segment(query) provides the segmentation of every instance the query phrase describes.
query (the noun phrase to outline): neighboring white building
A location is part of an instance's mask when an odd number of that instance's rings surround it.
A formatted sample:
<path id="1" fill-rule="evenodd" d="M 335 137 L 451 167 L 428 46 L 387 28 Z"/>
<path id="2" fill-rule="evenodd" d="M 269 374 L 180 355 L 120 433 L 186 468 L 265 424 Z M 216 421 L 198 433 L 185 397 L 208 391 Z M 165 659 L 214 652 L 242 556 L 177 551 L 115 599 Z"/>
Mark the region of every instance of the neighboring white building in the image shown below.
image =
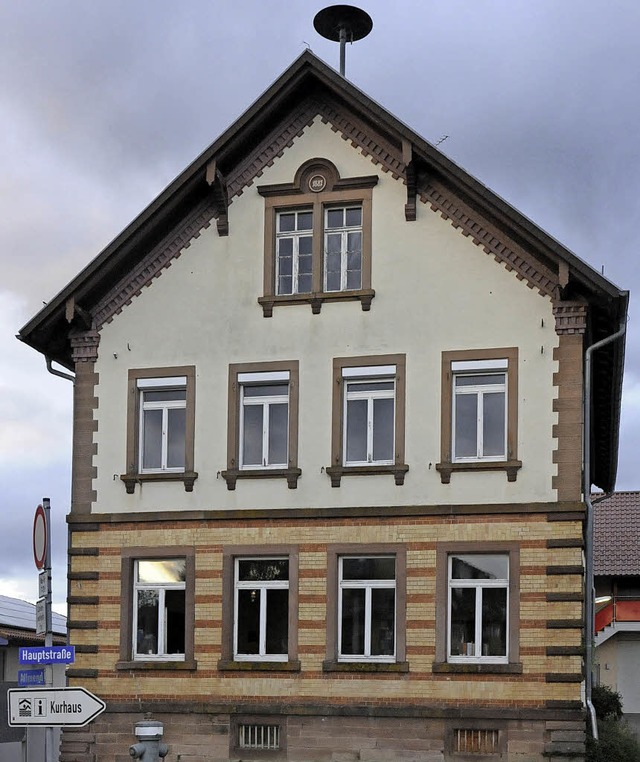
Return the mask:
<path id="1" fill-rule="evenodd" d="M 44 758 L 44 728 L 9 727 L 7 723 L 7 689 L 18 687 L 18 671 L 31 669 L 19 663 L 19 648 L 23 646 L 35 646 L 44 644 L 44 636 L 35 634 L 36 624 L 36 609 L 35 605 L 22 600 L 0 595 L 0 762 L 41 762 Z M 52 615 L 53 637 L 54 644 L 66 644 L 66 617 L 54 612 Z M 53 670 L 53 683 L 57 686 L 65 686 L 65 665 L 54 665 Z M 56 729 L 53 734 L 57 749 L 59 744 L 60 730 Z"/>

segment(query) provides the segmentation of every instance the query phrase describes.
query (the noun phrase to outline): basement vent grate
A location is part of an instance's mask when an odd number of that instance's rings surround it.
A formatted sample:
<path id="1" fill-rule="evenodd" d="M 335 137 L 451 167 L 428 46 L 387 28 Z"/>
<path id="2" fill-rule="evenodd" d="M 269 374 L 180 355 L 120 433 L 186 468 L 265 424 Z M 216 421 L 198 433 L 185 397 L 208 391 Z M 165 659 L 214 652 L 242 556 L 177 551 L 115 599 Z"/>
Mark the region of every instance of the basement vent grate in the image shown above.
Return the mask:
<path id="1" fill-rule="evenodd" d="M 468 753 L 487 754 L 498 753 L 499 749 L 499 731 L 486 729 L 456 729 L 454 732 L 454 753 Z"/>
<path id="2" fill-rule="evenodd" d="M 278 750 L 280 747 L 280 727 L 276 725 L 248 724 L 242 724 L 238 726 L 238 748 L 243 749 L 270 750 Z"/>

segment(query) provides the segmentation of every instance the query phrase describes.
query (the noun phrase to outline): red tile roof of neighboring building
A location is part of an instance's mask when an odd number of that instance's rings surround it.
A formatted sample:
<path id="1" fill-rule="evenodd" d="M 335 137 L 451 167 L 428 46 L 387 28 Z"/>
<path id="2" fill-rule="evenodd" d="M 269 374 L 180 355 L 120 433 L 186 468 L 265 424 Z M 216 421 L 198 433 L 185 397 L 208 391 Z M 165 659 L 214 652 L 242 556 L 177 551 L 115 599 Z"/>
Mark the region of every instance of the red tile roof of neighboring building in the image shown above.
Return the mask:
<path id="1" fill-rule="evenodd" d="M 594 575 L 640 575 L 640 491 L 630 491 L 628 492 L 616 492 L 594 505 Z"/>

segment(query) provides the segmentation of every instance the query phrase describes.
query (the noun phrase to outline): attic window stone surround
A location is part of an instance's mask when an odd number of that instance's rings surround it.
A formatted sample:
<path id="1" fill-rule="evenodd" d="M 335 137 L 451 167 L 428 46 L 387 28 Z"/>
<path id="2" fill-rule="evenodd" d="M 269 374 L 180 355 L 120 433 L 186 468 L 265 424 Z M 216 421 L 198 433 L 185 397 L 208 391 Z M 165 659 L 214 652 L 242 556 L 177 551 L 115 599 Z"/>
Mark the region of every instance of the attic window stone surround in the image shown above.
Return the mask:
<path id="1" fill-rule="evenodd" d="M 257 298 L 265 317 L 272 317 L 274 305 L 311 304 L 313 314 L 319 314 L 324 301 L 360 301 L 363 311 L 369 311 L 375 292 L 371 286 L 371 264 L 372 190 L 379 180 L 377 175 L 342 179 L 333 163 L 324 158 L 315 158 L 303 163 L 297 171 L 293 183 L 258 186 L 258 191 L 265 201 L 264 276 L 263 296 Z"/>

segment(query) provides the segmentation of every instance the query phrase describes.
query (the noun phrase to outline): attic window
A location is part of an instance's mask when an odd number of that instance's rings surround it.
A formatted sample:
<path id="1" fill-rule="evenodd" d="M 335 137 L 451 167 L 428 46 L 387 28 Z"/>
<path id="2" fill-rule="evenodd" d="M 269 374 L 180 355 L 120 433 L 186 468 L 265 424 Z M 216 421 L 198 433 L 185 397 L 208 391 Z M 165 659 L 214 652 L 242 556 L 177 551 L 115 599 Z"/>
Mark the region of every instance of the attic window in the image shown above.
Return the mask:
<path id="1" fill-rule="evenodd" d="M 326 301 L 360 301 L 364 311 L 368 311 L 375 293 L 371 287 L 371 222 L 372 190 L 378 180 L 377 176 L 341 179 L 334 165 L 326 159 L 311 159 L 299 168 L 292 183 L 258 187 L 258 191 L 265 198 L 264 295 L 258 299 L 265 317 L 271 317 L 274 305 L 310 304 L 315 315 Z"/>

